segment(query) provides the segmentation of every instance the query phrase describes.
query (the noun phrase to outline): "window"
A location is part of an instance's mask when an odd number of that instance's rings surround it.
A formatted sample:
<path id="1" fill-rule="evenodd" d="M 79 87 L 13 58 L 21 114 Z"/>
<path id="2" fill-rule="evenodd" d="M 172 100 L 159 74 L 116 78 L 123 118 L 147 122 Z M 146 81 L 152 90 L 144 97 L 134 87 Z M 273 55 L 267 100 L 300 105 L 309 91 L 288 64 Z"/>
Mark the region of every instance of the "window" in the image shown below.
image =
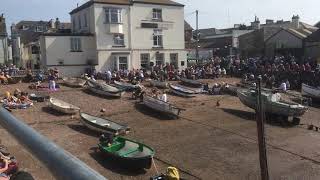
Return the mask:
<path id="1" fill-rule="evenodd" d="M 72 23 L 73 31 L 77 30 L 76 29 L 76 22 L 75 18 L 73 18 Z"/>
<path id="2" fill-rule="evenodd" d="M 170 55 L 170 64 L 174 65 L 175 68 L 179 67 L 178 66 L 178 54 L 177 53 L 173 53 L 171 54 Z"/>
<path id="3" fill-rule="evenodd" d="M 43 26 L 36 26 L 36 32 L 43 32 Z"/>
<path id="4" fill-rule="evenodd" d="M 24 30 L 28 30 L 29 28 L 29 26 L 25 25 L 23 25 L 22 28 Z"/>
<path id="5" fill-rule="evenodd" d="M 156 20 L 162 20 L 162 9 L 153 9 L 153 19 Z"/>
<path id="6" fill-rule="evenodd" d="M 128 68 L 128 58 L 126 57 L 119 57 L 119 70 L 127 70 Z"/>
<path id="7" fill-rule="evenodd" d="M 162 47 L 163 45 L 162 30 L 156 29 L 155 31 L 154 29 L 153 40 L 154 42 L 153 43 L 154 47 Z"/>
<path id="8" fill-rule="evenodd" d="M 82 27 L 81 20 L 81 16 L 79 16 L 78 19 L 79 27 L 79 31 Z"/>
<path id="9" fill-rule="evenodd" d="M 105 10 L 106 14 L 106 23 L 121 23 L 122 21 L 121 13 L 121 9 L 115 8 L 108 8 Z"/>
<path id="10" fill-rule="evenodd" d="M 140 67 L 145 69 L 149 67 L 150 55 L 151 54 L 146 53 L 144 54 L 140 54 L 141 65 L 142 66 Z"/>
<path id="11" fill-rule="evenodd" d="M 181 61 L 181 66 L 184 66 L 185 65 L 185 61 Z"/>
<path id="12" fill-rule="evenodd" d="M 39 51 L 39 47 L 35 46 L 32 46 L 31 48 L 32 54 L 39 54 L 40 50 Z"/>
<path id="13" fill-rule="evenodd" d="M 119 46 L 124 46 L 124 35 L 122 34 L 115 34 L 114 37 L 114 45 Z"/>
<path id="14" fill-rule="evenodd" d="M 162 53 L 156 53 L 156 65 L 162 65 L 160 64 L 164 65 L 164 54 Z"/>
<path id="15" fill-rule="evenodd" d="M 87 16 L 86 12 L 84 15 L 84 27 L 88 27 Z"/>
<path id="16" fill-rule="evenodd" d="M 72 38 L 70 39 L 71 41 L 71 51 L 74 52 L 78 52 L 82 51 L 81 44 L 81 39 L 79 38 Z"/>

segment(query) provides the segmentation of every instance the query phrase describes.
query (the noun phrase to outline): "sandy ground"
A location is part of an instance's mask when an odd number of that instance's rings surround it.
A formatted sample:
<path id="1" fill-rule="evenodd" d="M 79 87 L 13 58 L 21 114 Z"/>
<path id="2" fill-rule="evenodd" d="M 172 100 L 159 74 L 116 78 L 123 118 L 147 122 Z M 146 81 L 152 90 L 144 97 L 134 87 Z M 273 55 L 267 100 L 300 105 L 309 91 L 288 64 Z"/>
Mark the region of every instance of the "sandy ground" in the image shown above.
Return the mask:
<path id="1" fill-rule="evenodd" d="M 179 168 L 183 177 L 187 179 L 223 180 L 238 179 L 259 179 L 260 173 L 255 116 L 252 110 L 246 107 L 235 97 L 227 95 L 215 96 L 200 95 L 190 99 L 169 95 L 169 101 L 186 110 L 182 114 L 180 119 L 174 120 L 157 113 L 130 99 L 131 94 L 127 93 L 122 99 L 107 99 L 87 93 L 80 89 L 74 89 L 62 86 L 61 91 L 49 95 L 81 107 L 82 111 L 94 115 L 107 117 L 117 122 L 129 125 L 133 130 L 126 136 L 147 144 L 156 150 L 155 161 L 158 170 L 162 172 L 169 166 L 174 166 Z M 35 103 L 34 107 L 26 110 L 12 110 L 14 115 L 63 148 L 77 157 L 109 179 L 116 180 L 130 179 L 135 180 L 145 180 L 157 173 L 154 168 L 145 171 L 133 172 L 119 167 L 105 159 L 101 158 L 100 154 L 95 152 L 99 135 L 85 128 L 79 121 L 79 116 L 72 117 L 67 115 L 60 115 L 51 111 L 45 103 Z M 300 126 L 284 128 L 276 124 L 266 124 L 266 130 L 267 148 L 270 179 L 276 180 L 281 179 L 300 180 L 319 179 L 320 171 L 320 136 L 319 132 L 307 130 L 307 126 Z M 38 180 L 47 180 L 54 179 L 48 170 L 35 158 L 12 138 L 4 129 L 0 129 L 2 144 L 6 145 L 19 161 L 21 169 L 28 171 Z M 312 108 L 301 118 L 303 124 L 319 124 L 320 109 Z M 16 88 L 33 92 L 27 88 L 28 84 L 19 84 L 0 87 L 0 92 L 12 91 Z M 216 80 L 226 82 L 235 83 L 240 80 L 228 78 Z M 104 114 L 99 111 L 103 108 L 107 109 Z M 220 100 L 220 107 L 216 106 L 218 100 Z M 210 84 L 216 82 L 210 79 Z"/>

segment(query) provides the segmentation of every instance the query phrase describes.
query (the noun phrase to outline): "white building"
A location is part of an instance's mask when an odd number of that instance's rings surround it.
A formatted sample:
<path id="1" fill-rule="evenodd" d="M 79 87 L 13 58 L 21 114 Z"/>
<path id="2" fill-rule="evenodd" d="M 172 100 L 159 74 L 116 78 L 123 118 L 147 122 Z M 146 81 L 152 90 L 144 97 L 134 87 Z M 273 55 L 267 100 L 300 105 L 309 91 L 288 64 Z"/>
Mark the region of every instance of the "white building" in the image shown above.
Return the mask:
<path id="1" fill-rule="evenodd" d="M 86 3 L 73 10 L 70 14 L 72 25 L 72 33 L 66 34 L 56 33 L 44 34 L 41 39 L 42 66 L 46 68 L 55 67 L 59 68 L 66 75 L 77 75 L 81 72 L 83 73 L 86 68 L 94 66 L 97 71 L 103 72 L 107 70 L 132 69 L 149 68 L 154 65 L 159 65 L 172 64 L 181 69 L 186 67 L 186 54 L 184 42 L 184 5 L 168 0 L 91 0 Z"/>

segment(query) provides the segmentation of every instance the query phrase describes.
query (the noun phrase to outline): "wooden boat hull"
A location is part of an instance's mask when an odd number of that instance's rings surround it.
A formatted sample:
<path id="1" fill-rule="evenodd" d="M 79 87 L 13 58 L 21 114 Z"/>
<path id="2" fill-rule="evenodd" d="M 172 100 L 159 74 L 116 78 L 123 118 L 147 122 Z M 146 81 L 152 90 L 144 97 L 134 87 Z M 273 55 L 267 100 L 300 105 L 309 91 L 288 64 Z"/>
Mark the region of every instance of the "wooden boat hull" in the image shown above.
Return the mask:
<path id="1" fill-rule="evenodd" d="M 180 78 L 181 82 L 184 84 L 188 85 L 192 87 L 202 87 L 202 83 L 196 80 L 193 80 L 184 78 Z"/>
<path id="2" fill-rule="evenodd" d="M 308 108 L 305 107 L 299 104 L 291 104 L 283 102 L 274 102 L 263 100 L 263 104 L 264 110 L 266 113 L 281 115 L 283 116 L 298 117 L 302 116 L 307 110 Z M 239 90 L 238 89 L 237 94 L 241 102 L 245 105 L 253 109 L 256 109 L 256 98 L 252 96 L 249 96 L 245 91 L 247 90 Z"/>
<path id="3" fill-rule="evenodd" d="M 150 86 L 156 87 L 164 89 L 168 88 L 168 82 L 165 82 L 152 80 L 150 82 Z"/>
<path id="4" fill-rule="evenodd" d="M 63 84 L 70 87 L 74 87 L 78 88 L 82 87 L 86 84 L 86 80 L 85 80 L 78 78 L 63 78 Z"/>
<path id="5" fill-rule="evenodd" d="M 305 84 L 302 84 L 302 88 L 301 92 L 303 96 L 311 97 L 312 98 L 316 99 L 320 99 L 320 88 L 316 88 Z"/>
<path id="6" fill-rule="evenodd" d="M 196 92 L 194 91 L 189 90 L 185 90 L 177 86 L 171 85 L 170 83 L 169 87 L 171 92 L 179 96 L 186 97 L 195 97 Z"/>
<path id="7" fill-rule="evenodd" d="M 151 148 L 145 145 L 120 137 L 116 137 L 112 145 L 111 146 L 113 147 L 106 147 L 106 145 L 103 141 L 98 144 L 99 149 L 104 156 L 109 160 L 111 160 L 121 166 L 132 169 L 150 169 L 152 164 L 152 159 L 154 155 L 154 150 Z M 117 148 L 116 146 L 120 145 L 117 140 L 117 139 L 122 138 L 124 142 L 125 142 L 123 147 L 121 147 L 118 151 L 112 152 L 109 151 L 108 148 Z"/>
<path id="8" fill-rule="evenodd" d="M 56 99 L 50 98 L 49 103 L 50 103 L 50 107 L 55 110 L 59 112 L 61 112 L 65 114 L 75 114 L 79 112 L 80 110 L 80 108 L 72 105 L 70 104 L 69 104 L 70 106 L 69 107 L 65 106 L 62 106 L 55 102 L 53 101 Z M 64 101 L 58 100 L 62 102 Z M 66 104 L 68 104 L 67 102 Z"/>
<path id="9" fill-rule="evenodd" d="M 138 86 L 136 85 L 131 84 L 127 83 L 120 82 L 116 81 L 114 81 L 115 86 L 120 89 L 123 89 L 127 91 L 132 91 L 138 88 Z"/>
<path id="10" fill-rule="evenodd" d="M 144 96 L 143 99 L 143 104 L 148 107 L 154 110 L 168 115 L 179 116 L 179 115 L 182 110 L 170 104 L 157 99 L 153 98 L 149 96 Z"/>
<path id="11" fill-rule="evenodd" d="M 120 135 L 127 134 L 130 130 L 129 126 L 121 125 L 110 120 L 104 119 L 97 117 L 92 116 L 88 114 L 82 113 L 80 115 L 82 124 L 86 126 L 88 128 L 94 131 L 96 131 L 102 133 L 110 132 L 113 133 L 117 133 Z"/>
<path id="12" fill-rule="evenodd" d="M 126 92 L 122 91 L 119 90 L 115 92 L 113 91 L 108 91 L 102 88 L 97 88 L 100 86 L 104 86 L 98 84 L 98 86 L 94 86 L 96 85 L 91 83 L 93 82 L 89 81 L 88 82 L 88 89 L 92 92 L 99 95 L 113 97 L 117 97 L 119 98 Z"/>

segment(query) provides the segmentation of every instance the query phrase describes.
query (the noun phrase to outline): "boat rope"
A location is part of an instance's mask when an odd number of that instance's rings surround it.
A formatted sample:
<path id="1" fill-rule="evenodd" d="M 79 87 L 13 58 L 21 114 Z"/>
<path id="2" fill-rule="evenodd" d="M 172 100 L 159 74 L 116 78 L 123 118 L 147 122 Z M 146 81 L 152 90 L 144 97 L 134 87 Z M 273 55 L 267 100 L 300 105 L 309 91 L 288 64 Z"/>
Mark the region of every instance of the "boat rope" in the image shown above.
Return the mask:
<path id="1" fill-rule="evenodd" d="M 156 172 L 158 176 L 159 172 L 155 163 L 154 158 L 153 156 L 152 159 L 152 163 L 156 171 Z"/>
<path id="2" fill-rule="evenodd" d="M 204 123 L 198 122 L 194 120 L 182 117 L 180 117 L 180 118 L 190 122 L 192 122 L 196 124 L 208 127 L 215 129 L 217 129 L 228 133 L 231 134 L 238 136 L 251 141 L 255 143 L 257 143 L 257 140 L 253 138 L 237 133 L 220 127 L 214 126 Z M 316 164 L 320 165 L 320 161 L 317 160 L 306 156 L 289 150 L 271 144 L 266 142 L 266 145 L 273 148 L 290 154 L 301 158 L 307 160 L 308 160 Z"/>

